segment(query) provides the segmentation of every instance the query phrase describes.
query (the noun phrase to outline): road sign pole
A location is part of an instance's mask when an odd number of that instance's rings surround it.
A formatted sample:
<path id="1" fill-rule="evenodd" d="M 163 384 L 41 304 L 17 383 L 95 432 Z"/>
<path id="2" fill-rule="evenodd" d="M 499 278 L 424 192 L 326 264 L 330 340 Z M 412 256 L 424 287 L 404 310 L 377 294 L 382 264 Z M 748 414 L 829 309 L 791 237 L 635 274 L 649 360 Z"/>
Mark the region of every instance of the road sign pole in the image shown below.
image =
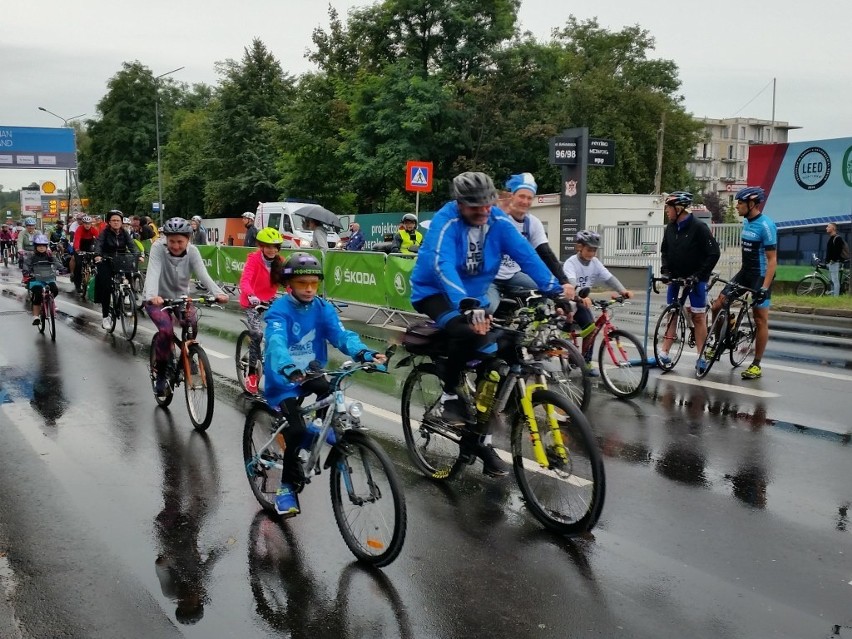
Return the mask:
<path id="1" fill-rule="evenodd" d="M 415 211 L 415 215 L 419 218 L 419 196 L 420 192 L 418 190 L 416 193 Z"/>

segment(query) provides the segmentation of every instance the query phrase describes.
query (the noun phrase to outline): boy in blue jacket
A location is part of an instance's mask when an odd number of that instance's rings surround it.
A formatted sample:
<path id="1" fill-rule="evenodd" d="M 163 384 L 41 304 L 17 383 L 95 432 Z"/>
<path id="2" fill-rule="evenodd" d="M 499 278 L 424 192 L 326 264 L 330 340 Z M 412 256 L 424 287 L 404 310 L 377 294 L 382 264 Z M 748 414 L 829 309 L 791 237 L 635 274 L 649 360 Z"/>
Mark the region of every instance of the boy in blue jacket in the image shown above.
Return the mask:
<path id="1" fill-rule="evenodd" d="M 482 310 L 488 307 L 487 292 L 498 271 L 504 254 L 510 256 L 544 293 L 563 293 L 566 297 L 573 298 L 575 288 L 569 284 L 561 285 L 507 215 L 495 206 L 497 192 L 490 177 L 483 173 L 465 172 L 453 179 L 454 200 L 442 207 L 434 217 L 420 250 L 411 278 L 412 304 L 416 310 L 430 317 L 446 332 L 449 355 L 445 366 L 439 372 L 443 386 L 442 405 L 442 418 L 449 423 L 472 426 L 473 411 L 456 389 L 466 362 L 477 357 L 493 355 L 497 346 L 487 338 L 491 319 L 481 310 L 464 315 L 460 309 L 461 301 L 467 298 L 476 298 Z M 483 461 L 485 474 L 496 476 L 506 475 L 508 471 L 486 438 L 472 448 Z"/>
<path id="2" fill-rule="evenodd" d="M 299 514 L 300 510 L 294 486 L 302 477 L 297 454 L 306 433 L 306 426 L 300 411 L 300 399 L 314 393 L 319 400 L 330 393 L 329 384 L 323 376 L 305 381 L 305 373 L 313 361 L 325 368 L 328 360 L 327 342 L 358 361 L 375 361 L 381 363 L 386 360 L 385 355 L 371 351 L 361 340 L 357 334 L 344 328 L 333 306 L 317 296 L 318 285 L 323 276 L 322 267 L 313 255 L 298 252 L 292 254 L 279 269 L 272 273 L 273 281 L 289 287 L 288 294 L 275 301 L 266 313 L 266 354 L 264 364 L 265 385 L 264 395 L 269 405 L 280 407 L 290 426 L 283 431 L 286 447 L 283 458 L 282 484 L 276 495 L 275 508 L 279 514 L 289 517 Z"/>

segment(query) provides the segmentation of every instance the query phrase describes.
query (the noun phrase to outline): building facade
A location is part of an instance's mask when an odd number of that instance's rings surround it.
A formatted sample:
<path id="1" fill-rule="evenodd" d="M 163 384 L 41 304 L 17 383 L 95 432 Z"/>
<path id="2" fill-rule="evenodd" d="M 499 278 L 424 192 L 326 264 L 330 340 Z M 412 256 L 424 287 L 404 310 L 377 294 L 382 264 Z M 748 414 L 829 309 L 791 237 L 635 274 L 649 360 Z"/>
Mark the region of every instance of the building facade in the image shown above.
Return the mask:
<path id="1" fill-rule="evenodd" d="M 701 193 L 717 192 L 722 202 L 731 202 L 735 192 L 748 184 L 748 163 L 749 145 L 779 143 L 787 143 L 789 130 L 801 128 L 785 122 L 740 117 L 715 119 L 711 118 L 694 118 L 705 126 L 705 138 L 696 145 L 693 161 L 688 164 L 688 169 L 699 184 Z"/>

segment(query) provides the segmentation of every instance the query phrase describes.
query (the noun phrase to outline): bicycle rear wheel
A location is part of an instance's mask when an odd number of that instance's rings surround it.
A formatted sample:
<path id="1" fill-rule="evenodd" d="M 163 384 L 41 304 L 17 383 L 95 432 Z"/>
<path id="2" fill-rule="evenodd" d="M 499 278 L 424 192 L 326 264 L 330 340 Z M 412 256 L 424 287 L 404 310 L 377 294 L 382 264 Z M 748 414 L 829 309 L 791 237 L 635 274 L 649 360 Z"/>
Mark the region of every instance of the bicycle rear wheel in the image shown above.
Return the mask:
<path id="1" fill-rule="evenodd" d="M 253 372 L 257 375 L 258 381 L 258 392 L 262 373 L 262 361 L 259 359 L 252 371 L 249 367 L 249 357 L 251 342 L 251 335 L 248 330 L 244 330 L 239 335 L 236 346 L 235 359 L 237 381 L 244 392 L 249 392 L 246 386 L 245 380 L 248 375 Z"/>
<path id="2" fill-rule="evenodd" d="M 173 388 L 171 382 L 167 384 L 166 389 L 163 395 L 158 395 L 156 391 L 156 380 L 157 376 L 156 367 L 155 346 L 156 332 L 149 347 L 149 371 L 151 382 L 151 387 L 158 405 L 164 408 L 169 406 L 173 398 Z"/>
<path id="3" fill-rule="evenodd" d="M 656 364 L 662 371 L 667 372 L 673 369 L 681 357 L 687 338 L 687 328 L 685 315 L 681 307 L 676 304 L 669 304 L 658 319 L 654 334 L 654 353 Z M 667 362 L 660 355 L 664 350 L 664 343 L 668 338 L 670 342 L 667 357 Z"/>
<path id="4" fill-rule="evenodd" d="M 731 365 L 735 368 L 743 364 L 745 360 L 753 351 L 753 347 L 756 335 L 756 328 L 751 307 L 747 304 L 743 304 L 739 311 L 733 331 L 733 335 L 729 335 L 729 354 Z"/>
<path id="5" fill-rule="evenodd" d="M 341 443 L 335 447 L 331 460 L 330 479 L 331 502 L 336 522 L 346 544 L 359 561 L 380 567 L 390 564 L 399 555 L 405 539 L 407 520 L 406 506 L 402 488 L 391 461 L 379 444 L 363 433 L 347 430 Z"/>
<path id="6" fill-rule="evenodd" d="M 559 367 L 550 371 L 551 377 L 555 383 L 552 389 L 560 392 L 583 411 L 587 410 L 591 399 L 591 380 L 582 354 L 576 346 L 567 340 L 552 337 L 548 342 L 548 350 L 544 354 Z"/>
<path id="7" fill-rule="evenodd" d="M 43 305 L 43 312 L 45 316 L 44 323 L 47 324 L 51 340 L 55 342 L 56 336 L 55 304 L 53 296 L 46 296 Z"/>
<path id="8" fill-rule="evenodd" d="M 603 507 L 605 496 L 605 475 L 602 457 L 589 423 L 579 409 L 560 395 L 548 390 L 539 390 L 532 394 L 532 409 L 546 459 L 540 459 L 535 455 L 526 414 L 519 408 L 510 416 L 512 444 L 513 468 L 527 507 L 546 528 L 562 534 L 580 534 L 589 530 L 596 524 Z"/>
<path id="9" fill-rule="evenodd" d="M 702 370 L 696 367 L 696 377 L 701 380 L 707 375 L 715 362 L 721 358 L 726 343 L 727 335 L 727 326 L 729 310 L 726 308 L 716 314 L 708 330 L 707 338 L 701 352 L 701 356 L 705 361 L 705 368 Z"/>
<path id="10" fill-rule="evenodd" d="M 132 340 L 136 334 L 137 328 L 137 309 L 135 295 L 129 285 L 123 285 L 120 290 L 120 305 L 118 311 L 120 314 L 122 333 L 127 340 Z"/>
<path id="11" fill-rule="evenodd" d="M 603 339 L 599 348 L 598 359 L 601 378 L 606 388 L 615 396 L 622 399 L 628 399 L 636 396 L 646 387 L 648 376 L 648 367 L 644 350 L 638 339 L 631 334 L 618 329 L 610 332 L 608 338 Z"/>
<path id="12" fill-rule="evenodd" d="M 214 393 L 213 374 L 207 355 L 198 343 L 189 345 L 187 352 L 189 360 L 189 375 L 184 370 L 185 380 L 184 386 L 187 408 L 192 422 L 196 430 L 203 431 L 208 428 L 212 420 L 214 405 Z"/>
<path id="13" fill-rule="evenodd" d="M 409 456 L 417 469 L 426 476 L 437 481 L 452 479 L 462 468 L 464 464 L 460 448 L 461 438 L 461 430 L 447 424 L 436 412 L 439 406 L 442 393 L 442 385 L 435 364 L 425 363 L 414 367 L 404 382 L 401 400 L 401 407 L 403 432 Z"/>
<path id="14" fill-rule="evenodd" d="M 251 490 L 261 507 L 267 512 L 275 513 L 274 500 L 281 483 L 284 453 L 286 446 L 283 435 L 279 434 L 272 440 L 268 447 L 264 448 L 283 421 L 283 417 L 277 414 L 266 404 L 256 403 L 249 412 L 245 422 L 242 442 L 244 466 Z"/>
<path id="15" fill-rule="evenodd" d="M 822 296 L 826 291 L 826 284 L 822 279 L 814 275 L 810 275 L 803 278 L 797 283 L 796 294 L 802 296 Z"/>

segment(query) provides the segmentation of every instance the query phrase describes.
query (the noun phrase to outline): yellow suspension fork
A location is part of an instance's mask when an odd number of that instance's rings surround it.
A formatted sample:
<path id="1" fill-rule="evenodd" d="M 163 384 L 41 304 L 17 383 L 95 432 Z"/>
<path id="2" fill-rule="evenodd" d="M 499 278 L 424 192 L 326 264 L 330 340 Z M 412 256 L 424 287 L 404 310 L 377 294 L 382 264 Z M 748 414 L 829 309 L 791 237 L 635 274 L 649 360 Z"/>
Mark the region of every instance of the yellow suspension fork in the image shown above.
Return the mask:
<path id="1" fill-rule="evenodd" d="M 550 466 L 541 439 L 532 403 L 532 396 L 538 389 L 547 390 L 547 385 L 541 377 L 539 383 L 527 385 L 523 379 L 519 377 L 518 382 L 521 392 L 521 405 L 529 430 L 535 459 L 544 469 Z M 554 408 L 552 404 L 545 404 L 547 419 L 555 451 L 561 458 L 567 459 L 567 451 L 564 444 Z"/>

